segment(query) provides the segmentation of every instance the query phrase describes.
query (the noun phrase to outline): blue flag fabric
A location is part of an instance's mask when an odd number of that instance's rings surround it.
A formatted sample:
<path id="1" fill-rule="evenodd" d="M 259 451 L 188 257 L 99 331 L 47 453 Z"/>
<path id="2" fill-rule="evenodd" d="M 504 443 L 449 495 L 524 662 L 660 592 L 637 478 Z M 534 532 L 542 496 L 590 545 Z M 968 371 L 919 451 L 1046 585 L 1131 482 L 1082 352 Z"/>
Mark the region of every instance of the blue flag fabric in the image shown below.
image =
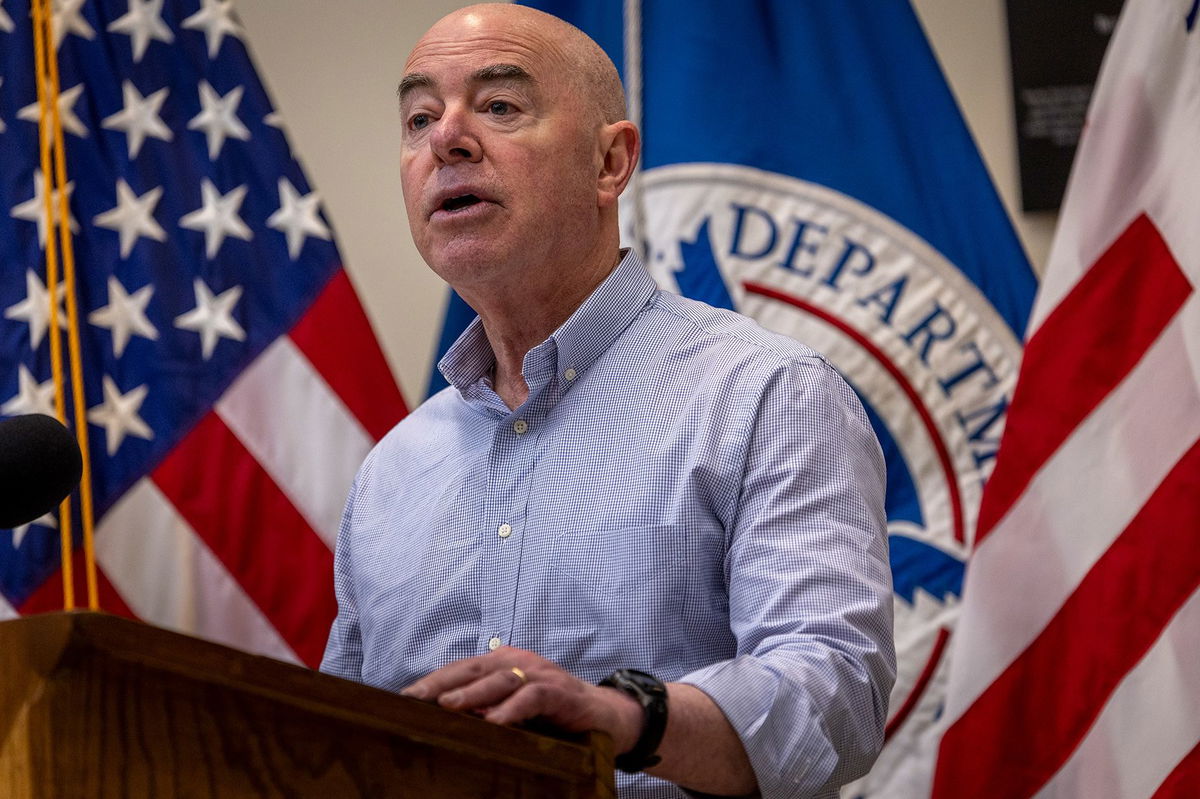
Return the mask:
<path id="1" fill-rule="evenodd" d="M 991 469 L 1012 390 L 1035 286 L 1034 276 L 910 4 L 902 0 L 851 0 L 835 3 L 770 0 L 734 5 L 718 0 L 658 0 L 642 3 L 535 0 L 526 3 L 571 21 L 594 38 L 611 55 L 628 87 L 641 85 L 642 172 L 622 198 L 625 244 L 640 247 L 660 284 L 718 306 L 734 308 L 825 352 L 860 394 L 885 449 L 889 473 L 887 502 L 895 589 L 899 675 L 891 701 L 885 749 L 871 775 L 844 790 L 847 796 L 912 797 L 928 795 L 946 669 L 946 642 L 953 628 L 983 484 Z M 456 298 L 447 314 L 443 350 L 472 315 Z M 640 30 L 635 53 L 627 52 L 627 30 Z"/>

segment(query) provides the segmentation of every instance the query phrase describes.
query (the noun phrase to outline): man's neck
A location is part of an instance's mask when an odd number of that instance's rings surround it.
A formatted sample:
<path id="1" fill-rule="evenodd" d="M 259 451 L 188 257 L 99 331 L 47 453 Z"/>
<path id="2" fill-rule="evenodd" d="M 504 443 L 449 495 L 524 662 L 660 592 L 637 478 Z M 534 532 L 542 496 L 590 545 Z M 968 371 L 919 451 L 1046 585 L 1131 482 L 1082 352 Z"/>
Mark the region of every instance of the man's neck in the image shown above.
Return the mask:
<path id="1" fill-rule="evenodd" d="M 492 387 L 510 409 L 516 409 L 528 398 L 528 387 L 522 373 L 523 360 L 529 351 L 544 341 L 567 320 L 613 270 L 620 260 L 620 254 L 615 252 L 590 264 L 580 265 L 566 273 L 542 270 L 540 275 L 531 271 L 529 281 L 510 290 L 492 290 L 481 292 L 460 291 L 461 295 L 479 314 L 496 360 Z"/>

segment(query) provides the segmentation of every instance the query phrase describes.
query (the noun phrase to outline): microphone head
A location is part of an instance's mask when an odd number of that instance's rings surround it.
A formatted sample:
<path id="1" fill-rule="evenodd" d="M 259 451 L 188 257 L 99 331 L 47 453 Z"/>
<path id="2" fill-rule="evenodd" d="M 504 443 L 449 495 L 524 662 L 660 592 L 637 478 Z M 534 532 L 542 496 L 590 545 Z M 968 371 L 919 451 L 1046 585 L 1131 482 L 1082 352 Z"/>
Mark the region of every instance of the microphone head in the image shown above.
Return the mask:
<path id="1" fill-rule="evenodd" d="M 0 421 L 0 529 L 15 527 L 32 521 L 55 508 L 79 483 L 82 471 L 82 460 L 80 450 L 73 434 L 54 418 L 41 414 L 29 414 Z"/>

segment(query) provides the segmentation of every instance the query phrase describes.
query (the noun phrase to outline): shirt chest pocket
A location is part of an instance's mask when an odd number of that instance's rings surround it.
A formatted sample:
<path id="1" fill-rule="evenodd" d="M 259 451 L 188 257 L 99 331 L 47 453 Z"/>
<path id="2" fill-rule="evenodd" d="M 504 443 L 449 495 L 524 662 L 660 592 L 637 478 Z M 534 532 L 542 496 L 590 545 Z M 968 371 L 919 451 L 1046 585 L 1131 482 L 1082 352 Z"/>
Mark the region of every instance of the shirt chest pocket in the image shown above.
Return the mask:
<path id="1" fill-rule="evenodd" d="M 659 590 L 675 581 L 686 560 L 687 543 L 682 525 L 661 525 L 631 526 L 566 531 L 553 536 L 549 546 L 550 567 L 583 588 L 612 597 L 633 596 L 650 589 Z"/>

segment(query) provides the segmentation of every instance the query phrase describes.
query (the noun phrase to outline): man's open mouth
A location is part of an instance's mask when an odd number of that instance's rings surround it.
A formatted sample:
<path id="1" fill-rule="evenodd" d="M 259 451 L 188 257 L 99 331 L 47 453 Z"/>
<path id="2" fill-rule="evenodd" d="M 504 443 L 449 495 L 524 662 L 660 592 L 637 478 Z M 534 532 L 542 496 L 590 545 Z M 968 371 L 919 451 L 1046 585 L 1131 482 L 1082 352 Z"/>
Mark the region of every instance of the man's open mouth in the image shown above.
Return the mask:
<path id="1" fill-rule="evenodd" d="M 441 210 L 452 212 L 475 205 L 484 201 L 475 195 L 471 194 L 468 194 L 446 199 L 441 206 Z"/>

